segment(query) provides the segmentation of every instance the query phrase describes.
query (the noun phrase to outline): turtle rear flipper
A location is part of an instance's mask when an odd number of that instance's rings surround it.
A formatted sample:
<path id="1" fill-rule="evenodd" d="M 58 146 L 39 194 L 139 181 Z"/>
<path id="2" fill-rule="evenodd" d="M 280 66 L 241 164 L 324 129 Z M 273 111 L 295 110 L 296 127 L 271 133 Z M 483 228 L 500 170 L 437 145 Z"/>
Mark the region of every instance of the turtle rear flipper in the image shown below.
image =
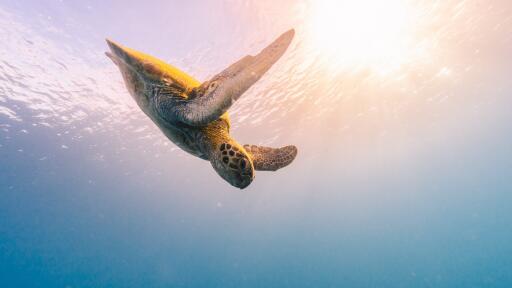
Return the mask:
<path id="1" fill-rule="evenodd" d="M 255 170 L 264 171 L 275 171 L 288 165 L 294 160 L 296 156 L 298 151 L 296 147 L 292 145 L 279 148 L 274 148 L 252 145 L 244 145 L 244 148 L 248 153 L 251 156 Z"/>

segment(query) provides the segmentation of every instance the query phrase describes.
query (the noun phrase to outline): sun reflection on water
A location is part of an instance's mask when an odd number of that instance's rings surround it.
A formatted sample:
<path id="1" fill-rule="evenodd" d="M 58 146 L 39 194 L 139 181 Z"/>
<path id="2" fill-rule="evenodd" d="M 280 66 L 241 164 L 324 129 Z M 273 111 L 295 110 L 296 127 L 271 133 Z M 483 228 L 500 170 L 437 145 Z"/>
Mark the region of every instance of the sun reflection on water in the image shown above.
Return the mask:
<path id="1" fill-rule="evenodd" d="M 373 0 L 349 1 L 322 0 L 312 2 L 306 27 L 310 48 L 315 51 L 324 59 L 328 58 L 326 69 L 332 70 L 361 68 L 370 69 L 380 75 L 387 75 L 400 69 L 401 66 L 423 57 L 428 57 L 427 42 L 418 42 L 419 33 L 422 23 L 421 10 L 418 4 L 403 0 L 381 1 Z"/>

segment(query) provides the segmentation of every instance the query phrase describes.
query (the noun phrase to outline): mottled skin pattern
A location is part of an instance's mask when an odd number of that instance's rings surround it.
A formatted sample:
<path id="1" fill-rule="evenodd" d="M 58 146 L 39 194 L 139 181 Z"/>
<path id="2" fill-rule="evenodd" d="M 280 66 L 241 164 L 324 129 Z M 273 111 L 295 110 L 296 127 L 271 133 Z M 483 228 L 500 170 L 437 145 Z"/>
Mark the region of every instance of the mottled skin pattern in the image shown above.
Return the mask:
<path id="1" fill-rule="evenodd" d="M 107 40 L 111 52 L 105 53 L 119 68 L 127 88 L 141 109 L 161 130 L 171 141 L 190 154 L 209 161 L 220 176 L 232 185 L 242 189 L 248 186 L 254 178 L 254 170 L 274 171 L 291 163 L 297 154 L 296 146 L 288 146 L 277 149 L 252 145 L 242 146 L 229 135 L 230 123 L 227 109 L 282 56 L 292 40 L 294 33 L 292 29 L 282 35 L 270 45 L 255 56 L 246 56 L 206 82 L 202 83 L 174 67 L 156 58 Z"/>
<path id="2" fill-rule="evenodd" d="M 262 171 L 275 171 L 290 164 L 293 161 L 297 154 L 297 150 L 295 146 L 287 146 L 280 148 L 274 148 L 252 145 L 244 145 L 244 149 L 248 152 L 252 159 L 254 164 L 254 169 Z"/>

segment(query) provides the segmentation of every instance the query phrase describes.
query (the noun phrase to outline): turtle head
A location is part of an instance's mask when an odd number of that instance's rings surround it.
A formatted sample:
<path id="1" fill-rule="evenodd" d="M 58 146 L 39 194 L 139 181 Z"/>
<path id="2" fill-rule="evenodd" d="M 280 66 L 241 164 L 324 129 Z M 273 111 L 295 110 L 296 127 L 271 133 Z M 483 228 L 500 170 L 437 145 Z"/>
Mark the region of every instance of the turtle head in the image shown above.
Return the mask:
<path id="1" fill-rule="evenodd" d="M 226 141 L 216 146 L 210 158 L 212 165 L 216 171 L 221 177 L 232 185 L 243 190 L 251 183 L 254 178 L 254 167 L 250 157 L 243 147 L 234 141 Z"/>

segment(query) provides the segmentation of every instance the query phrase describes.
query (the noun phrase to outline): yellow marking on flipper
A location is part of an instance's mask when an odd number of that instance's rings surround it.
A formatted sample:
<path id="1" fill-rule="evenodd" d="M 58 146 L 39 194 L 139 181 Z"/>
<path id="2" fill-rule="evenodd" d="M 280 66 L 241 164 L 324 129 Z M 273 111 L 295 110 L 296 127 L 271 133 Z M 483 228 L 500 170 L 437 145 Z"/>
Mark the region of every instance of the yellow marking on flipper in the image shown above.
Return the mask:
<path id="1" fill-rule="evenodd" d="M 118 49 L 125 53 L 129 57 L 133 64 L 139 64 L 141 71 L 137 71 L 144 73 L 148 76 L 155 79 L 168 78 L 177 84 L 188 90 L 198 87 L 201 83 L 188 74 L 173 66 L 157 58 L 139 51 L 126 47 L 107 39 L 108 44 L 115 49 Z"/>

